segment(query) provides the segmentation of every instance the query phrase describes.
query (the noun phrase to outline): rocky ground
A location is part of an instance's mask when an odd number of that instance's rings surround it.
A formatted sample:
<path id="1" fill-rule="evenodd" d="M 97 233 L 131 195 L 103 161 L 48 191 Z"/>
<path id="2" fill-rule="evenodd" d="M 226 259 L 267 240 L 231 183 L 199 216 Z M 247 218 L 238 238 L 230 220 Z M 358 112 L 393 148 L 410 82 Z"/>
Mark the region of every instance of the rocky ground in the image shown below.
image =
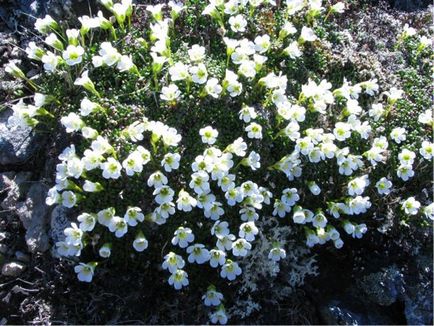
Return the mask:
<path id="1" fill-rule="evenodd" d="M 0 267 L 0 324 L 51 323 L 57 324 L 104 323 L 116 324 L 149 323 L 195 323 L 196 306 L 183 298 L 175 298 L 168 304 L 158 285 L 153 285 L 145 276 L 133 271 L 119 275 L 110 273 L 90 286 L 77 282 L 71 268 L 51 255 L 51 246 L 68 221 L 67 212 L 61 208 L 52 209 L 45 205 L 45 196 L 53 177 L 55 158 L 63 147 L 61 132 L 49 137 L 41 131 L 37 134 L 26 128 L 8 125 L 7 120 L 10 113 L 6 105 L 20 91 L 20 84 L 10 80 L 0 67 Z M 278 307 L 272 306 L 243 323 L 276 323 L 383 324 L 433 324 L 433 303 L 432 228 L 413 230 L 388 226 L 376 232 L 372 232 L 361 241 L 355 241 L 339 251 L 323 249 L 317 253 L 320 276 L 311 279 L 287 302 Z M 358 60 L 366 65 L 375 64 L 379 77 L 387 79 L 400 63 L 390 46 L 391 36 L 396 34 L 401 22 L 421 22 L 431 15 L 427 0 L 390 0 L 390 2 L 372 3 L 367 11 L 354 10 L 344 17 L 342 24 L 359 24 L 360 28 L 350 36 L 358 42 L 352 42 L 341 52 L 342 60 Z M 31 29 L 35 18 L 48 12 L 54 16 L 71 19 L 88 11 L 88 1 L 34 0 L 0 0 L 0 66 L 11 60 L 23 60 L 22 49 L 35 37 Z M 384 216 L 385 225 L 393 219 L 389 216 Z M 399 80 L 390 79 L 390 83 L 399 83 Z M 362 49 L 354 44 L 364 44 Z"/>

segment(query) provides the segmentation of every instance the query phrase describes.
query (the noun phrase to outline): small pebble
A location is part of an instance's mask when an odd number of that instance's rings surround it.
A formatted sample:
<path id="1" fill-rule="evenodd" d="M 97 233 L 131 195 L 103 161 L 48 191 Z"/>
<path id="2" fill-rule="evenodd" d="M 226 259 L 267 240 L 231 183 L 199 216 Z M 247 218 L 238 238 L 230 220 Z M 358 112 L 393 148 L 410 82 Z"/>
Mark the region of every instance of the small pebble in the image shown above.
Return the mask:
<path id="1" fill-rule="evenodd" d="M 26 268 L 27 267 L 23 264 L 19 262 L 10 262 L 3 265 L 1 272 L 3 276 L 16 277 L 23 273 Z"/>

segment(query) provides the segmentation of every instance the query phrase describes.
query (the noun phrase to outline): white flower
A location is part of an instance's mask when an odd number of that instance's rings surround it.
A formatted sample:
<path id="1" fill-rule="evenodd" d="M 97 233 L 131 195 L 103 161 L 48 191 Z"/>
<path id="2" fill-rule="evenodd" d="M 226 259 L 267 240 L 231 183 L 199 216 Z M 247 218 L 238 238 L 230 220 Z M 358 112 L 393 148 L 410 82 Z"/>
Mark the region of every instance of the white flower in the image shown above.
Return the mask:
<path id="1" fill-rule="evenodd" d="M 131 57 L 131 56 L 126 55 L 122 55 L 119 60 L 116 67 L 121 72 L 130 71 L 134 69 L 132 68 L 136 69 Z"/>
<path id="2" fill-rule="evenodd" d="M 217 311 L 211 314 L 210 315 L 210 319 L 213 324 L 221 323 L 219 324 L 224 325 L 227 323 L 228 319 L 228 318 L 225 311 L 223 307 L 221 306 Z"/>
<path id="3" fill-rule="evenodd" d="M 142 252 L 148 248 L 148 242 L 147 240 L 141 232 L 138 233 L 140 234 L 138 234 L 133 242 L 133 248 L 138 252 Z"/>
<path id="4" fill-rule="evenodd" d="M 81 28 L 80 31 L 84 34 L 88 32 L 90 28 L 91 29 L 96 28 L 100 26 L 100 22 L 98 18 L 96 17 L 93 18 L 86 15 L 85 15 L 78 18 L 81 24 Z"/>
<path id="5" fill-rule="evenodd" d="M 232 251 L 234 256 L 239 256 L 243 257 L 247 255 L 248 251 L 251 250 L 252 246 L 247 240 L 240 238 L 232 243 Z"/>
<path id="6" fill-rule="evenodd" d="M 81 130 L 81 129 L 84 125 L 84 123 L 79 116 L 75 113 L 71 112 L 66 116 L 62 116 L 61 121 L 62 125 L 66 128 L 66 132 L 69 133 L 75 132 Z"/>
<path id="7" fill-rule="evenodd" d="M 432 159 L 434 155 L 434 144 L 428 141 L 423 141 L 419 150 L 419 153 L 427 160 L 432 160 Z"/>
<path id="8" fill-rule="evenodd" d="M 104 154 L 114 150 L 113 149 L 113 148 L 109 143 L 107 139 L 101 136 L 98 136 L 96 140 L 93 141 L 91 145 L 91 149 L 97 154 Z"/>
<path id="9" fill-rule="evenodd" d="M 170 102 L 176 102 L 176 100 L 180 95 L 181 93 L 178 88 L 175 84 L 171 84 L 168 86 L 164 86 L 162 89 L 160 97 L 163 100 Z"/>
<path id="10" fill-rule="evenodd" d="M 273 261 L 276 262 L 280 261 L 282 259 L 286 258 L 286 251 L 282 248 L 279 246 L 274 246 L 270 251 L 268 255 L 268 258 Z"/>
<path id="11" fill-rule="evenodd" d="M 237 203 L 238 203 L 242 202 L 243 198 L 243 194 L 240 188 L 238 187 L 234 187 L 236 188 L 231 188 L 225 193 L 225 197 L 229 206 L 233 206 Z"/>
<path id="12" fill-rule="evenodd" d="M 83 263 L 79 263 L 79 265 L 76 265 L 74 268 L 75 273 L 77 273 L 77 278 L 78 276 L 79 281 L 86 282 L 91 282 L 93 277 L 96 264 L 97 263 L 89 263 L 87 264 Z"/>
<path id="13" fill-rule="evenodd" d="M 217 220 L 221 217 L 220 216 L 224 215 L 224 210 L 221 206 L 223 205 L 220 202 L 214 201 L 209 208 L 204 210 L 204 213 L 205 217 L 210 218 L 213 220 Z"/>
<path id="14" fill-rule="evenodd" d="M 113 216 L 108 225 L 110 232 L 114 232 L 116 237 L 119 238 L 123 237 L 127 232 L 128 230 L 128 225 L 125 220 L 125 219 L 118 216 Z"/>
<path id="15" fill-rule="evenodd" d="M 406 164 L 402 164 L 398 167 L 397 172 L 397 176 L 401 178 L 404 181 L 406 181 L 413 177 L 415 174 L 415 173 L 411 165 Z"/>
<path id="16" fill-rule="evenodd" d="M 198 66 L 194 66 L 190 68 L 190 71 L 193 83 L 200 84 L 200 85 L 206 83 L 208 77 L 208 73 L 206 68 L 204 64 L 202 63 L 201 62 Z"/>
<path id="17" fill-rule="evenodd" d="M 188 247 L 187 250 L 188 255 L 189 253 L 188 260 L 191 264 L 192 263 L 196 262 L 198 264 L 202 264 L 206 262 L 210 259 L 210 254 L 203 244 L 195 244 L 193 245 Z"/>
<path id="18" fill-rule="evenodd" d="M 62 205 L 68 208 L 72 208 L 77 202 L 77 198 L 74 192 L 70 191 L 64 191 L 62 194 Z"/>
<path id="19" fill-rule="evenodd" d="M 254 151 L 252 151 L 246 159 L 245 157 L 246 163 L 253 171 L 254 171 L 261 167 L 260 160 L 260 155 Z"/>
<path id="20" fill-rule="evenodd" d="M 205 86 L 205 91 L 206 89 L 207 94 L 215 98 L 218 98 L 223 89 L 221 85 L 219 83 L 218 79 L 214 78 L 209 78 Z"/>
<path id="21" fill-rule="evenodd" d="M 217 236 L 218 239 L 216 244 L 217 248 L 223 251 L 228 251 L 232 249 L 232 244 L 235 239 L 236 239 L 235 235 L 231 234 L 227 234 L 229 235 L 223 235 Z"/>
<path id="22" fill-rule="evenodd" d="M 200 171 L 193 173 L 191 176 L 191 181 L 189 184 L 190 188 L 194 190 L 197 194 L 208 193 L 210 190 L 209 179 L 209 175 L 204 171 Z"/>
<path id="23" fill-rule="evenodd" d="M 64 229 L 64 235 L 66 236 L 66 240 L 65 241 L 70 244 L 73 245 L 81 244 L 82 243 L 83 231 L 75 224 L 77 223 L 71 223 L 71 227 Z"/>
<path id="24" fill-rule="evenodd" d="M 173 252 L 169 252 L 164 258 L 164 263 L 163 261 L 162 267 L 164 270 L 168 270 L 170 273 L 174 273 L 176 270 L 181 269 L 185 266 L 185 262 L 182 257 L 178 255 Z"/>
<path id="25" fill-rule="evenodd" d="M 84 98 L 80 103 L 80 114 L 83 116 L 87 116 L 95 111 L 100 108 L 99 104 L 91 101 L 87 98 Z"/>
<path id="26" fill-rule="evenodd" d="M 220 305 L 222 300 L 223 300 L 223 295 L 219 292 L 217 292 L 214 286 L 210 286 L 207 291 L 205 295 L 202 296 L 203 301 L 204 299 L 204 304 L 207 306 L 218 306 Z"/>
<path id="27" fill-rule="evenodd" d="M 179 193 L 177 203 L 177 208 L 182 211 L 187 212 L 191 211 L 193 207 L 195 207 L 197 203 L 197 200 L 189 195 L 186 191 L 182 190 Z"/>
<path id="28" fill-rule="evenodd" d="M 172 81 L 178 81 L 187 79 L 189 76 L 188 67 L 184 64 L 181 62 L 176 62 L 174 65 L 169 68 L 169 72 Z"/>
<path id="29" fill-rule="evenodd" d="M 166 154 L 161 162 L 161 164 L 164 168 L 166 172 L 171 172 L 171 171 L 179 168 L 180 155 L 177 153 L 169 153 L 167 154 Z"/>
<path id="30" fill-rule="evenodd" d="M 296 202 L 300 199 L 300 197 L 296 188 L 287 188 L 282 191 L 281 201 L 285 204 L 291 207 L 292 206 L 294 206 Z"/>
<path id="31" fill-rule="evenodd" d="M 397 100 L 402 98 L 402 96 L 404 93 L 403 91 L 396 88 L 397 87 L 392 87 L 389 91 L 385 91 L 384 93 L 388 98 L 389 102 L 392 103 L 396 102 Z"/>
<path id="32" fill-rule="evenodd" d="M 252 221 L 240 224 L 239 237 L 242 238 L 246 239 L 248 241 L 253 241 L 258 233 L 259 231 L 254 222 Z"/>
<path id="33" fill-rule="evenodd" d="M 160 171 L 157 171 L 155 172 L 149 176 L 147 183 L 148 186 L 151 187 L 159 188 L 168 183 L 168 180 L 166 176 Z"/>
<path id="34" fill-rule="evenodd" d="M 418 122 L 422 124 L 433 125 L 433 113 L 432 109 L 427 109 L 418 116 Z"/>
<path id="35" fill-rule="evenodd" d="M 102 163 L 101 166 L 102 171 L 103 169 L 103 174 L 102 174 L 105 179 L 118 179 L 121 175 L 121 171 L 122 167 L 120 163 L 115 159 L 111 157 L 109 157 L 106 162 Z"/>
<path id="36" fill-rule="evenodd" d="M 376 187 L 379 194 L 383 195 L 387 195 L 390 193 L 392 185 L 392 182 L 386 178 L 384 177 L 383 177 L 376 183 Z"/>
<path id="37" fill-rule="evenodd" d="M 111 244 L 107 243 L 106 243 L 99 249 L 99 253 L 100 257 L 105 258 L 109 258 L 111 254 Z"/>
<path id="38" fill-rule="evenodd" d="M 401 127 L 396 127 L 398 128 L 395 128 L 391 131 L 390 136 L 396 143 L 400 144 L 401 142 L 406 140 L 406 129 L 405 129 Z"/>
<path id="39" fill-rule="evenodd" d="M 372 108 L 369 111 L 369 116 L 373 118 L 375 120 L 373 121 L 378 121 L 383 115 L 385 111 L 382 104 L 380 103 L 376 103 L 378 104 L 372 104 Z"/>
<path id="40" fill-rule="evenodd" d="M 165 219 L 169 218 L 169 216 L 174 214 L 175 212 L 175 205 L 173 202 L 169 202 L 167 203 L 162 204 L 157 208 L 155 209 L 155 213 L 159 215 L 161 215 L 161 217 Z"/>
<path id="41" fill-rule="evenodd" d="M 177 15 L 185 8 L 184 4 L 180 2 L 172 1 L 172 0 L 168 2 L 168 4 L 171 8 L 173 13 Z"/>
<path id="42" fill-rule="evenodd" d="M 316 182 L 312 181 L 310 181 L 309 183 L 308 181 L 308 185 L 309 189 L 313 195 L 317 196 L 318 195 L 321 193 L 321 190 L 319 186 L 318 186 Z"/>
<path id="43" fill-rule="evenodd" d="M 287 21 L 281 28 L 279 35 L 282 39 L 289 35 L 292 35 L 296 33 L 297 31 L 297 30 L 292 23 Z"/>
<path id="44" fill-rule="evenodd" d="M 231 97 L 235 97 L 241 94 L 243 87 L 243 86 L 238 80 L 238 76 L 233 72 L 229 70 L 226 70 L 226 75 L 223 84 L 225 86 L 229 93 Z"/>
<path id="45" fill-rule="evenodd" d="M 220 275 L 222 278 L 226 278 L 230 281 L 234 280 L 236 277 L 237 276 L 241 275 L 242 271 L 238 264 L 228 259 L 225 264 L 225 265 L 222 266 L 222 271 L 221 269 Z"/>
<path id="46" fill-rule="evenodd" d="M 124 219 L 127 224 L 131 226 L 135 226 L 139 223 L 137 222 L 143 222 L 144 220 L 144 215 L 139 207 L 129 207 L 126 212 L 124 216 Z"/>
<path id="47" fill-rule="evenodd" d="M 50 33 L 45 39 L 45 43 L 46 43 L 56 49 L 60 51 L 63 51 L 64 48 L 62 43 L 57 37 L 55 33 Z"/>
<path id="48" fill-rule="evenodd" d="M 409 198 L 402 202 L 402 208 L 406 214 L 411 215 L 415 215 L 418 213 L 419 209 L 421 206 L 420 202 L 419 202 L 413 197 L 409 197 Z"/>
<path id="49" fill-rule="evenodd" d="M 417 33 L 416 29 L 409 26 L 407 22 L 403 27 L 403 34 L 402 32 L 403 37 L 410 37 L 416 35 Z"/>
<path id="50" fill-rule="evenodd" d="M 42 56 L 41 60 L 44 64 L 44 69 L 49 72 L 53 72 L 56 70 L 57 66 L 59 63 L 59 56 L 55 55 L 53 52 L 47 51 L 47 53 Z"/>
<path id="51" fill-rule="evenodd" d="M 355 178 L 348 183 L 348 194 L 351 196 L 361 195 L 364 191 L 366 187 L 370 184 L 368 175 L 363 175 L 363 176 L 356 178 Z"/>
<path id="52" fill-rule="evenodd" d="M 315 41 L 317 38 L 317 37 L 312 29 L 305 26 L 303 26 L 300 37 L 300 40 L 303 42 L 307 42 L 305 41 L 311 42 Z"/>
<path id="53" fill-rule="evenodd" d="M 153 193 L 154 196 L 156 196 L 155 199 L 156 203 L 160 205 L 166 203 L 171 202 L 173 199 L 174 194 L 174 190 L 168 186 L 166 185 L 155 189 Z"/>
<path id="54" fill-rule="evenodd" d="M 339 13 L 343 13 L 345 10 L 345 3 L 341 2 L 339 2 L 330 7 L 331 11 L 334 12 Z"/>
<path id="55" fill-rule="evenodd" d="M 225 175 L 218 180 L 218 184 L 221 188 L 221 190 L 225 192 L 229 189 L 235 187 L 235 182 L 234 184 L 235 176 L 236 175 L 230 174 L 226 175 Z"/>
<path id="56" fill-rule="evenodd" d="M 257 114 L 254 108 L 243 104 L 242 108 L 239 113 L 239 118 L 245 122 L 248 123 L 252 120 L 250 119 L 256 119 L 257 115 Z"/>
<path id="57" fill-rule="evenodd" d="M 216 221 L 211 229 L 211 234 L 217 236 L 217 237 L 221 236 L 225 236 L 229 234 L 230 232 L 228 226 L 228 222 L 224 221 Z"/>
<path id="58" fill-rule="evenodd" d="M 72 66 L 78 64 L 82 62 L 82 57 L 84 53 L 84 49 L 80 46 L 69 45 L 66 49 L 62 54 L 63 59 L 64 59 L 69 66 Z"/>
<path id="59" fill-rule="evenodd" d="M 58 25 L 56 21 L 49 15 L 46 15 L 43 19 L 39 18 L 35 21 L 35 25 L 34 26 L 36 30 L 42 34 L 46 34 L 49 31 L 53 29 L 56 29 Z"/>
<path id="60" fill-rule="evenodd" d="M 218 131 L 210 126 L 207 126 L 207 127 L 200 129 L 199 133 L 201 136 L 202 142 L 210 145 L 214 144 L 218 135 Z"/>
<path id="61" fill-rule="evenodd" d="M 320 211 L 313 217 L 312 224 L 313 226 L 317 228 L 325 228 L 327 225 L 328 221 L 324 214 Z"/>
<path id="62" fill-rule="evenodd" d="M 210 258 L 209 263 L 210 261 L 210 266 L 214 268 L 218 267 L 219 265 L 221 266 L 225 264 L 226 258 L 226 254 L 224 251 L 216 249 L 212 249 L 211 251 L 210 249 Z"/>
<path id="63" fill-rule="evenodd" d="M 416 156 L 416 154 L 412 151 L 406 150 L 408 149 L 403 149 L 398 156 L 398 158 L 401 164 L 406 165 L 412 165 Z"/>
<path id="64" fill-rule="evenodd" d="M 273 206 L 274 210 L 273 209 L 272 215 L 275 216 L 277 215 L 282 218 L 285 217 L 286 213 L 289 213 L 291 210 L 291 206 L 285 203 L 278 199 L 276 199 Z"/>
<path id="65" fill-rule="evenodd" d="M 42 58 L 44 55 L 45 51 L 41 48 L 37 46 L 35 42 L 31 41 L 33 42 L 30 42 L 25 50 L 29 59 L 40 60 L 42 60 Z"/>
<path id="66" fill-rule="evenodd" d="M 127 176 L 132 176 L 136 173 L 141 173 L 143 169 L 143 160 L 142 156 L 139 152 L 135 151 L 128 155 L 128 157 L 122 162 L 122 166 L 126 171 Z"/>
<path id="67" fill-rule="evenodd" d="M 242 61 L 237 72 L 247 78 L 254 78 L 256 74 L 256 64 L 254 61 L 248 60 L 242 60 Z"/>
<path id="68" fill-rule="evenodd" d="M 205 57 L 205 48 L 196 44 L 195 44 L 188 50 L 188 54 L 189 56 L 191 61 L 195 62 L 199 62 L 203 60 Z"/>
<path id="69" fill-rule="evenodd" d="M 103 225 L 108 227 L 111 221 L 115 215 L 115 209 L 111 207 L 110 208 L 104 209 L 98 212 L 97 215 L 97 219 L 99 223 Z"/>
<path id="70" fill-rule="evenodd" d="M 308 223 L 308 218 L 307 214 L 308 212 L 307 210 L 303 210 L 301 207 L 297 206 L 294 208 L 293 219 L 294 223 L 301 224 L 305 224 L 307 221 Z"/>
<path id="71" fill-rule="evenodd" d="M 73 157 L 73 158 L 67 161 L 67 172 L 68 176 L 73 177 L 77 179 L 82 175 L 84 167 L 84 165 L 81 160 L 77 157 Z"/>
<path id="72" fill-rule="evenodd" d="M 343 141 L 350 137 L 351 135 L 351 125 L 348 124 L 343 122 L 337 122 L 333 131 L 333 133 L 337 140 L 342 141 Z"/>
<path id="73" fill-rule="evenodd" d="M 188 275 L 185 271 L 178 269 L 170 276 L 168 281 L 170 285 L 173 285 L 176 290 L 178 290 L 188 285 L 189 283 L 188 279 Z"/>
<path id="74" fill-rule="evenodd" d="M 432 203 L 427 206 L 423 208 L 423 212 L 427 218 L 432 219 L 430 220 L 434 220 L 434 203 Z"/>
<path id="75" fill-rule="evenodd" d="M 238 156 L 242 157 L 246 155 L 247 145 L 241 137 L 239 137 L 231 144 L 227 147 L 227 150 L 232 153 L 233 153 Z"/>
<path id="76" fill-rule="evenodd" d="M 189 244 L 190 243 L 194 241 L 195 237 L 190 228 L 179 227 L 175 232 L 171 242 L 173 245 L 177 245 L 181 248 L 186 248 Z"/>
<path id="77" fill-rule="evenodd" d="M 251 122 L 245 129 L 246 133 L 247 131 L 248 138 L 255 139 L 262 139 L 262 126 L 254 122 Z"/>
<path id="78" fill-rule="evenodd" d="M 255 43 L 255 50 L 259 53 L 263 53 L 267 52 L 271 45 L 270 38 L 270 36 L 265 34 L 266 35 L 258 36 L 256 37 L 254 41 Z"/>
<path id="79" fill-rule="evenodd" d="M 78 221 L 80 222 L 79 227 L 82 231 L 87 232 L 89 232 L 93 230 L 95 226 L 96 222 L 96 217 L 94 214 L 82 213 L 77 218 Z"/>
<path id="80" fill-rule="evenodd" d="M 239 14 L 235 16 L 231 16 L 229 19 L 229 23 L 232 31 L 237 33 L 238 32 L 245 32 L 247 24 L 247 20 L 245 19 L 243 15 Z"/>
<path id="81" fill-rule="evenodd" d="M 288 47 L 287 47 L 283 50 L 284 54 L 288 55 L 291 59 L 295 59 L 301 56 L 302 54 L 302 53 L 298 45 L 298 41 L 294 41 L 290 43 Z"/>
<path id="82" fill-rule="evenodd" d="M 158 4 L 156 5 L 148 5 L 146 6 L 146 10 L 150 12 L 155 20 L 159 21 L 162 20 L 162 9 L 164 5 L 162 4 Z"/>

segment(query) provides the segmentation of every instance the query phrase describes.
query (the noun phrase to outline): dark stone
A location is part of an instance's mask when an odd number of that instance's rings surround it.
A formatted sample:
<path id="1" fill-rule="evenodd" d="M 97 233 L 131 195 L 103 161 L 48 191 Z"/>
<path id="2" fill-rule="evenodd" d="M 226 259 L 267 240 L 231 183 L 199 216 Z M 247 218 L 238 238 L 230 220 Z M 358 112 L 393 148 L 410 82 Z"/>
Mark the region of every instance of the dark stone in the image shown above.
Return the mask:
<path id="1" fill-rule="evenodd" d="M 45 251 L 49 249 L 49 240 L 47 232 L 49 209 L 45 202 L 46 194 L 47 196 L 48 187 L 40 182 L 36 182 L 29 189 L 26 200 L 18 203 L 16 211 L 26 231 L 25 238 L 29 251 L 33 253 Z"/>
<path id="2" fill-rule="evenodd" d="M 19 125 L 15 122 L 8 122 L 8 118 L 13 114 L 9 109 L 0 113 L 0 165 L 7 165 L 20 164 L 24 163 L 31 158 L 37 148 L 36 143 L 36 138 L 32 128 L 25 126 Z"/>
<path id="3" fill-rule="evenodd" d="M 334 325 L 378 325 L 393 324 L 392 320 L 373 305 L 359 305 L 354 303 L 359 302 L 359 298 L 351 297 L 338 299 L 333 299 L 320 306 L 319 309 L 320 316 L 325 324 Z"/>

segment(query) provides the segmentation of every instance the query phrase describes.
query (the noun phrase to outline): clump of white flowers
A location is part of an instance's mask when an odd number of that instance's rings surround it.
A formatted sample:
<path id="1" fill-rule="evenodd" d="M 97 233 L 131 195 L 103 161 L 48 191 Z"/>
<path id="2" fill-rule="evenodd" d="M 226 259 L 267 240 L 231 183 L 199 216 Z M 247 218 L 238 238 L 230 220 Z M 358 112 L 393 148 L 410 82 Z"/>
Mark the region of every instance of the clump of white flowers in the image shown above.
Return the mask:
<path id="1" fill-rule="evenodd" d="M 46 204 L 77 208 L 78 217 L 64 232 L 65 239 L 56 243 L 56 251 L 63 257 L 76 258 L 103 234 L 95 261 L 78 263 L 74 269 L 80 281 L 90 282 L 97 272 L 98 261 L 110 258 L 117 249 L 115 242 L 123 238 L 136 253 L 146 254 L 153 238 L 148 225 L 169 228 L 170 238 L 161 243 L 162 265 L 169 285 L 180 292 L 196 278 L 195 271 L 212 268 L 220 282 L 238 282 L 259 237 L 264 239 L 272 233 L 272 226 L 266 220 L 293 225 L 304 239 L 307 248 L 329 243 L 339 249 L 347 237 L 360 238 L 367 232 L 373 205 L 394 192 L 395 184 L 412 181 L 420 164 L 432 161 L 434 147 L 429 135 L 416 147 L 408 141 L 409 130 L 399 125 L 386 132 L 377 126 L 385 121 L 399 99 L 405 96 L 400 88 L 383 91 L 375 78 L 356 83 L 345 80 L 335 88 L 327 79 L 307 79 L 296 95 L 281 65 L 273 66 L 272 59 L 278 53 L 287 64 L 302 57 L 307 49 L 323 42 L 312 21 L 345 11 L 344 2 L 324 7 L 321 1 L 287 1 L 281 5 L 286 17 L 273 34 L 252 35 L 255 13 L 268 6 L 275 6 L 274 1 L 210 1 L 202 13 L 220 28 L 227 58 L 223 63 L 223 75 L 211 70 L 208 49 L 199 44 L 189 44 L 182 60 L 172 54 L 171 35 L 175 33 L 174 23 L 186 8 L 180 3 L 171 1 L 168 5 L 149 5 L 149 33 L 135 41 L 141 55 L 134 56 L 117 42 L 119 34 L 129 34 L 134 7 L 130 0 L 120 2 L 100 1 L 113 16 L 105 18 L 101 11 L 94 17 L 83 16 L 79 19 L 81 28 L 62 31 L 60 25 L 49 16 L 36 20 L 35 27 L 45 37 L 45 43 L 37 44 L 31 42 L 25 51 L 31 60 L 40 61 L 46 74 L 63 79 L 65 74 L 80 98 L 77 105 L 68 107 L 58 117 L 66 132 L 81 140 L 81 144 L 72 144 L 63 150 L 56 167 L 55 184 L 48 192 Z M 146 86 L 153 90 L 154 110 L 172 111 L 181 110 L 180 104 L 195 99 L 204 99 L 237 106 L 236 114 L 243 127 L 226 135 L 211 121 L 201 126 L 196 138 L 197 155 L 190 162 L 185 158 L 191 149 L 184 146 L 181 128 L 148 118 L 136 107 L 132 118 L 120 131 L 105 127 L 97 120 L 108 121 L 115 110 L 109 100 L 111 90 L 102 89 L 97 74 L 110 71 L 117 76 L 126 76 L 142 86 L 147 69 L 151 71 Z M 37 91 L 29 104 L 21 100 L 12 106 L 13 114 L 10 118 L 33 128 L 46 118 L 54 118 L 53 107 L 60 105 L 55 94 L 43 94 Z M 226 324 L 229 317 L 224 306 L 224 296 L 215 285 L 209 285 L 202 298 L 210 313 L 211 323 Z M 433 220 L 433 203 L 423 206 L 414 195 L 400 201 L 402 212 L 410 216 L 422 214 Z M 271 266 L 277 266 L 288 257 L 284 241 L 261 241 L 269 247 L 265 256 Z M 284 143 L 283 152 L 273 153 L 279 158 L 272 163 L 262 150 L 271 140 Z M 11 62 L 6 71 L 27 82 L 38 91 L 37 82 L 29 80 L 21 69 Z M 134 202 L 119 188 L 121 184 L 126 189 L 133 186 L 142 191 L 140 199 Z M 418 116 L 420 124 L 433 128 L 432 110 L 428 109 Z M 95 53 L 90 51 L 90 39 L 95 43 L 96 30 L 104 35 Z M 397 169 L 382 169 L 391 160 L 398 162 Z M 415 33 L 408 26 L 402 37 L 413 37 Z M 115 191 L 117 196 L 105 201 L 99 199 Z M 392 148 L 400 148 L 397 157 L 392 157 Z M 146 54 L 148 64 L 138 60 Z M 252 89 L 257 99 L 248 98 Z M 312 23 L 299 25 L 305 18 Z M 94 197 L 92 206 L 86 204 Z"/>

